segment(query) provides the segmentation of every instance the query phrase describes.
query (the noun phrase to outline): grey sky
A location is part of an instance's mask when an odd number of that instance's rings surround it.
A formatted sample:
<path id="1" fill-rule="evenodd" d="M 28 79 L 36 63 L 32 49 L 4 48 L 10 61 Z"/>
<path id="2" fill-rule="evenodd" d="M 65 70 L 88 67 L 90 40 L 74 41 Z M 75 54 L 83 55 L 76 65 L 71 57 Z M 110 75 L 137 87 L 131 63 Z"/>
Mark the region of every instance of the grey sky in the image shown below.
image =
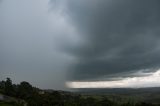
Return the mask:
<path id="1" fill-rule="evenodd" d="M 64 34 L 69 33 L 65 31 L 65 27 L 59 18 L 59 13 L 53 13 L 49 12 L 49 6 L 48 1 L 40 0 L 34 0 L 36 1 L 29 0 L 25 1 L 17 0 L 12 1 L 8 0 L 1 1 L 0 8 L 0 47 L 0 78 L 1 80 L 7 77 L 12 77 L 13 81 L 17 83 L 24 80 L 30 82 L 34 85 L 44 88 L 64 89 L 64 85 L 65 77 L 66 70 L 71 61 L 73 60 L 72 57 L 66 56 L 65 53 L 59 51 L 58 49 L 60 44 L 62 46 L 64 42 L 68 42 L 68 38 Z M 66 39 L 64 38 L 62 37 L 66 37 Z M 62 40 L 62 44 L 61 43 Z"/>
<path id="2" fill-rule="evenodd" d="M 42 88 L 65 89 L 64 84 L 65 80 L 100 80 L 110 78 L 117 77 L 142 76 L 138 73 L 143 70 L 155 71 L 160 65 L 160 29 L 160 13 L 159 0 L 91 0 L 26 0 L 28 1 L 16 0 L 12 1 L 8 0 L 2 0 L 0 3 L 0 73 L 0 79 L 4 79 L 6 77 L 11 77 L 15 82 L 19 82 L 23 80 L 31 82 L 34 85 Z"/>
<path id="3" fill-rule="evenodd" d="M 96 79 L 100 79 L 104 77 L 111 76 L 113 77 L 118 75 L 120 76 L 126 74 L 129 76 L 129 74 L 137 72 L 141 70 L 146 70 L 155 71 L 155 68 L 159 68 L 160 58 L 160 52 L 159 43 L 160 39 L 159 36 L 160 14 L 159 1 L 157 0 L 149 1 L 151 0 L 123 0 L 119 1 L 115 0 L 81 0 L 77 1 L 73 0 L 67 0 L 64 11 L 67 13 L 69 18 L 71 22 L 77 29 L 80 33 L 81 39 L 85 39 L 85 43 L 79 45 L 74 47 L 70 45 L 68 48 L 64 48 L 64 52 L 65 51 L 77 57 L 78 62 L 73 65 L 72 71 L 73 77 L 72 75 L 73 80 L 81 80 L 88 79 L 86 80 Z M 57 5 L 59 4 L 57 0 Z"/>

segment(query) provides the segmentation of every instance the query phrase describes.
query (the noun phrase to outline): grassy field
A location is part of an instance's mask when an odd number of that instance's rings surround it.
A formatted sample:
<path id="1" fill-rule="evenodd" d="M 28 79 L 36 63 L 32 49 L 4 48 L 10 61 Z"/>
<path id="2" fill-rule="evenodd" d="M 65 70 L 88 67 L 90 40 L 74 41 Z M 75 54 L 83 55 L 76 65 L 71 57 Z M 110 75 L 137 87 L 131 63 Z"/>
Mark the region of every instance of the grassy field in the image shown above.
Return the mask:
<path id="1" fill-rule="evenodd" d="M 0 102 L 0 106 L 14 106 L 8 103 Z"/>

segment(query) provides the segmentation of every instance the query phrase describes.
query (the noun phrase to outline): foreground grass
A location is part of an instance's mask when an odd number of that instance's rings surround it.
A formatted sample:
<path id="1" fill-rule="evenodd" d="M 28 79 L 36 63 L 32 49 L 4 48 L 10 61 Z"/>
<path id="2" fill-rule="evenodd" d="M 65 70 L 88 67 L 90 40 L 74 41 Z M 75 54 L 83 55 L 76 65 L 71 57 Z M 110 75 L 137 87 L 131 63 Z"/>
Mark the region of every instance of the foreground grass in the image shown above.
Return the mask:
<path id="1" fill-rule="evenodd" d="M 0 106 L 15 106 L 9 103 L 0 102 Z"/>

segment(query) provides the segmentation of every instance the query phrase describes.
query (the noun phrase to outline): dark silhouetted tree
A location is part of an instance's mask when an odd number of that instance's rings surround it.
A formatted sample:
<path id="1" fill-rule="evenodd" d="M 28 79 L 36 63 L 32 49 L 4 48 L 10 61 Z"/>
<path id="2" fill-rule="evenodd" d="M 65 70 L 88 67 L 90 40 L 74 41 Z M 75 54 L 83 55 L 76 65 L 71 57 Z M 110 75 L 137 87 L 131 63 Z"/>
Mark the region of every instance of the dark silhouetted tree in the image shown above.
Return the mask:
<path id="1" fill-rule="evenodd" d="M 27 82 L 24 81 L 19 84 L 21 85 L 18 85 L 18 96 L 21 98 L 25 99 L 31 97 L 33 90 L 32 85 L 31 85 Z"/>
<path id="2" fill-rule="evenodd" d="M 10 78 L 6 78 L 5 86 L 4 90 L 5 94 L 11 96 L 15 94 L 13 94 L 14 90 L 12 84 L 12 80 Z"/>

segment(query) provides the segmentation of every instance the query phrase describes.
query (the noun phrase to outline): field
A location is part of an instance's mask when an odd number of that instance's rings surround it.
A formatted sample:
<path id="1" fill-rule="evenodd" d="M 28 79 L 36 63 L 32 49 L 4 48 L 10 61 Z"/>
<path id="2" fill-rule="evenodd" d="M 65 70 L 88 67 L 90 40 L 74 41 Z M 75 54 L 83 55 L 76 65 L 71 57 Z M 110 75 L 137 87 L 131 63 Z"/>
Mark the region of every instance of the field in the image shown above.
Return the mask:
<path id="1" fill-rule="evenodd" d="M 14 106 L 12 104 L 3 102 L 0 102 L 0 106 Z"/>

